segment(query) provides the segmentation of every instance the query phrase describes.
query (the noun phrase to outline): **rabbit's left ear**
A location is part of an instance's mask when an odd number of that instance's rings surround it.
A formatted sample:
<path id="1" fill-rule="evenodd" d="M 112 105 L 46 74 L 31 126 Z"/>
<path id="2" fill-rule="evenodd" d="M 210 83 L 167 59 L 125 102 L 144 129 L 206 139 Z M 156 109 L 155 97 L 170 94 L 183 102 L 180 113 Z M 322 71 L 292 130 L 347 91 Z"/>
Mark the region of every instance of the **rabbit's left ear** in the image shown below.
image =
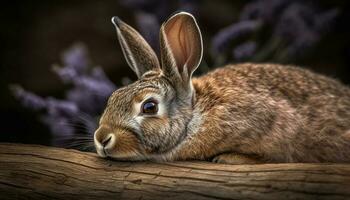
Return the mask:
<path id="1" fill-rule="evenodd" d="M 165 75 L 172 79 L 176 78 L 180 78 L 179 82 L 188 83 L 191 79 L 192 74 L 199 65 L 201 61 L 203 52 L 203 47 L 201 34 L 198 26 L 194 17 L 190 14 L 186 12 L 180 12 L 170 17 L 162 26 L 160 32 L 161 53 L 161 57 L 162 69 Z"/>
<path id="2" fill-rule="evenodd" d="M 114 24 L 117 31 L 118 39 L 122 49 L 124 55 L 128 64 L 136 74 L 139 78 L 146 72 L 152 70 L 159 70 L 160 68 L 159 62 L 156 54 L 150 46 L 145 40 L 137 31 L 127 24 L 125 23 L 117 17 L 112 17 L 112 23 Z"/>

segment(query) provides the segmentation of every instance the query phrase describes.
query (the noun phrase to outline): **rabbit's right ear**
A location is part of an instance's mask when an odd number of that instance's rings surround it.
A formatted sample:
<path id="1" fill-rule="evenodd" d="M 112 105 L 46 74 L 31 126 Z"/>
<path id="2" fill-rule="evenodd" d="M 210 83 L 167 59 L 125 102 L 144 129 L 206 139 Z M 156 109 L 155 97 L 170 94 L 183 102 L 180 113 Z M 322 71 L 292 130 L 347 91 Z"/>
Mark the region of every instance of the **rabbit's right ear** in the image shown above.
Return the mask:
<path id="1" fill-rule="evenodd" d="M 128 64 L 136 74 L 139 78 L 146 72 L 152 70 L 159 70 L 160 68 L 159 62 L 157 57 L 154 51 L 141 35 L 134 29 L 130 26 L 125 23 L 117 17 L 112 17 L 112 23 L 114 24 L 117 31 L 118 39 L 122 49 L 124 55 Z"/>
<path id="2" fill-rule="evenodd" d="M 194 72 L 201 62 L 203 51 L 202 37 L 201 36 L 200 30 L 194 17 L 190 13 L 184 12 L 180 12 L 170 17 L 161 27 L 160 33 L 161 53 L 162 70 L 166 76 L 174 81 L 177 85 L 181 84 L 186 87 L 190 86 L 192 73 Z"/>

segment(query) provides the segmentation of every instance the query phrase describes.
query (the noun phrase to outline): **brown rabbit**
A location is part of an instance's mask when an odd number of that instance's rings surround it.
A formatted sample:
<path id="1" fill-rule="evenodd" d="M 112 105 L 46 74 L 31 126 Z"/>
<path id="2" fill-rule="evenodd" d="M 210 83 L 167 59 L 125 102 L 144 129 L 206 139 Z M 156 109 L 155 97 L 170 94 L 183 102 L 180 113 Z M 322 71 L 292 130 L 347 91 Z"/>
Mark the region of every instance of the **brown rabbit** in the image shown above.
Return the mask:
<path id="1" fill-rule="evenodd" d="M 138 77 L 137 81 L 114 92 L 111 96 L 95 133 L 94 139 L 97 152 L 101 157 L 110 157 L 119 160 L 146 160 L 167 161 L 195 159 L 234 164 L 268 162 L 350 162 L 350 89 L 335 80 L 296 67 L 271 64 L 256 64 L 250 63 L 226 66 L 200 77 L 191 79 L 192 75 L 202 59 L 202 40 L 200 31 L 194 18 L 190 13 L 181 12 L 170 17 L 160 28 L 161 62 L 160 64 L 155 53 L 139 33 L 116 17 L 111 20 L 115 24 L 119 41 L 128 64 L 134 70 Z"/>

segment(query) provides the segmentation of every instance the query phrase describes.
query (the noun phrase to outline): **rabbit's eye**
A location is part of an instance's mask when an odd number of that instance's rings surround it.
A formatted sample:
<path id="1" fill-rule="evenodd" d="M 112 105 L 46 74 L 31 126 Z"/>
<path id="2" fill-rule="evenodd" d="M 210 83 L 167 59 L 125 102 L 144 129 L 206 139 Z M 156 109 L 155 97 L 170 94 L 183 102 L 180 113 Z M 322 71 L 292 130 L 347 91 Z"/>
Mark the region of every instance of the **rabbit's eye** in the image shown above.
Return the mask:
<path id="1" fill-rule="evenodd" d="M 154 100 L 149 100 L 145 102 L 144 102 L 141 109 L 143 114 L 156 114 L 158 111 L 158 103 Z"/>

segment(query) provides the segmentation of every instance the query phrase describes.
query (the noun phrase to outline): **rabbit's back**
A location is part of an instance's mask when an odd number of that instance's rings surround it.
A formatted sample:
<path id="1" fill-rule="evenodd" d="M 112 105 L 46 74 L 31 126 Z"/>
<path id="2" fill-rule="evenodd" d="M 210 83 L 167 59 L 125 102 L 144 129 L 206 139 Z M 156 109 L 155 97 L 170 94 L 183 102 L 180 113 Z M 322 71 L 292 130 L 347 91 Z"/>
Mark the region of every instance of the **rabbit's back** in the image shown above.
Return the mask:
<path id="1" fill-rule="evenodd" d="M 194 87 L 196 91 L 197 101 L 196 105 L 207 117 L 208 122 L 215 123 L 217 128 L 224 129 L 223 123 L 230 124 L 225 130 L 218 130 L 222 132 L 235 132 L 235 129 L 239 130 L 232 141 L 237 151 L 249 154 L 259 154 L 268 160 L 286 162 L 303 162 L 350 161 L 350 113 L 350 89 L 337 81 L 301 68 L 290 66 L 283 66 L 271 64 L 248 64 L 230 65 L 216 70 L 193 80 Z"/>
<path id="2" fill-rule="evenodd" d="M 294 105 L 306 104 L 310 97 L 317 96 L 325 96 L 325 95 L 350 98 L 350 89 L 339 82 L 335 80 L 322 75 L 311 72 L 311 71 L 292 66 L 285 66 L 273 64 L 257 64 L 245 63 L 247 64 L 230 65 L 218 69 L 199 78 L 202 82 L 206 82 L 209 84 L 214 84 L 218 87 L 223 89 L 230 85 L 242 88 L 252 93 L 256 93 L 267 92 L 271 97 L 287 99 Z"/>

